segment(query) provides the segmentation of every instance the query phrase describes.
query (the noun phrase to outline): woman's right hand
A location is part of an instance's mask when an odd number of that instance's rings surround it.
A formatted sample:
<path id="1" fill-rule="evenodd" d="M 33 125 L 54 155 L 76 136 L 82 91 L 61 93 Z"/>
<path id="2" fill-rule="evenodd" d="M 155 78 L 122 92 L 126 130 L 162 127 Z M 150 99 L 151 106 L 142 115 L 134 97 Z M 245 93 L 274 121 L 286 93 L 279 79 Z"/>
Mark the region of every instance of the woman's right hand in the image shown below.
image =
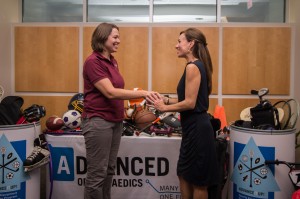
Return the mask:
<path id="1" fill-rule="evenodd" d="M 146 96 L 146 100 L 148 104 L 152 105 L 155 103 L 153 102 L 159 99 L 162 99 L 161 95 L 157 92 L 153 91 L 148 91 L 147 95 Z"/>

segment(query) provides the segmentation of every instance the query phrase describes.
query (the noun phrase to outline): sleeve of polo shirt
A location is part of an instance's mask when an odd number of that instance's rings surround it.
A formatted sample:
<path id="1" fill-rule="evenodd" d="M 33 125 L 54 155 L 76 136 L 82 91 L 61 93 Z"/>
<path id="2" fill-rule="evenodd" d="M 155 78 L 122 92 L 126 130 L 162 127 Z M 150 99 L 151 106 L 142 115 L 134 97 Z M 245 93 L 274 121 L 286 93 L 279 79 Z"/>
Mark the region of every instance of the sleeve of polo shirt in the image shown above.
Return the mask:
<path id="1" fill-rule="evenodd" d="M 88 60 L 86 63 L 86 74 L 88 77 L 90 81 L 90 82 L 94 84 L 100 80 L 108 77 L 107 71 L 108 72 L 106 67 L 102 65 L 101 64 L 98 60 Z"/>

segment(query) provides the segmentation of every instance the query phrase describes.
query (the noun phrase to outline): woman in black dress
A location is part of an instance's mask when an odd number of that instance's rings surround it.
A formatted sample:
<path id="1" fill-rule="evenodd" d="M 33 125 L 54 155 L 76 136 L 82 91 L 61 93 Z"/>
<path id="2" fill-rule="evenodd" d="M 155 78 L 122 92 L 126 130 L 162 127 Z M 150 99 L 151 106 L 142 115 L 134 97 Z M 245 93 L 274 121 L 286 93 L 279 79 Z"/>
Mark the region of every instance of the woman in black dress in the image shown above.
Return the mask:
<path id="1" fill-rule="evenodd" d="M 177 89 L 178 99 L 174 98 L 169 98 L 153 95 L 147 100 L 153 104 L 156 109 L 163 112 L 171 112 L 175 111 L 180 112 L 182 131 L 182 140 L 177 168 L 177 174 L 179 178 L 181 192 L 183 199 L 208 199 L 208 187 L 217 184 L 217 160 L 216 151 L 214 143 L 214 132 L 207 112 L 209 105 L 209 96 L 212 90 L 212 73 L 213 69 L 209 51 L 207 47 L 206 38 L 204 34 L 199 29 L 193 28 L 188 28 L 180 33 L 176 48 L 178 57 L 186 59 L 187 63 L 183 74 L 178 84 Z"/>

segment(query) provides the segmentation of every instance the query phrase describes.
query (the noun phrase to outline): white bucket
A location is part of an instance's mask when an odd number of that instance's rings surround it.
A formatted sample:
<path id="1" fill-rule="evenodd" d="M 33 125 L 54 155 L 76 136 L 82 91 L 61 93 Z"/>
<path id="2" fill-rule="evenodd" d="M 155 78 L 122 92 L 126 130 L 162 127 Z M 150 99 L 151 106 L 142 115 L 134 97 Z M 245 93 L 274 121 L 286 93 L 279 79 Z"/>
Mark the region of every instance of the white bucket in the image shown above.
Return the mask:
<path id="1" fill-rule="evenodd" d="M 293 162 L 295 161 L 295 129 L 281 130 L 265 130 L 251 129 L 234 126 L 231 126 L 230 131 L 230 176 L 229 176 L 231 187 L 230 186 L 229 197 L 231 199 L 286 199 L 290 198 L 294 190 L 293 185 L 288 176 L 289 168 L 285 165 L 270 165 L 268 166 L 264 165 L 265 160 L 273 160 L 277 159 L 282 161 Z"/>
<path id="2" fill-rule="evenodd" d="M 40 199 L 40 169 L 33 170 L 28 173 L 24 173 L 23 162 L 31 153 L 34 147 L 34 140 L 41 132 L 41 127 L 39 121 L 38 123 L 34 123 L 18 125 L 0 125 L 0 153 L 1 151 L 0 160 L 0 199 L 8 199 L 12 198 L 25 199 Z"/>

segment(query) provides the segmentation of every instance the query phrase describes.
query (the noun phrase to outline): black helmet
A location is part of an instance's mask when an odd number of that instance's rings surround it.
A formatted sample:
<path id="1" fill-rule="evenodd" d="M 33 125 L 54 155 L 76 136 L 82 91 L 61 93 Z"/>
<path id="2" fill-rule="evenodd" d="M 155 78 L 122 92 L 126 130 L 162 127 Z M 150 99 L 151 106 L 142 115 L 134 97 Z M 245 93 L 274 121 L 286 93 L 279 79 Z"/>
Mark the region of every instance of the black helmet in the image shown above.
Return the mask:
<path id="1" fill-rule="evenodd" d="M 68 106 L 68 110 L 76 110 L 81 114 L 83 111 L 84 103 L 83 105 L 84 98 L 84 94 L 82 93 L 78 93 L 76 94 L 71 98 L 69 103 Z"/>

